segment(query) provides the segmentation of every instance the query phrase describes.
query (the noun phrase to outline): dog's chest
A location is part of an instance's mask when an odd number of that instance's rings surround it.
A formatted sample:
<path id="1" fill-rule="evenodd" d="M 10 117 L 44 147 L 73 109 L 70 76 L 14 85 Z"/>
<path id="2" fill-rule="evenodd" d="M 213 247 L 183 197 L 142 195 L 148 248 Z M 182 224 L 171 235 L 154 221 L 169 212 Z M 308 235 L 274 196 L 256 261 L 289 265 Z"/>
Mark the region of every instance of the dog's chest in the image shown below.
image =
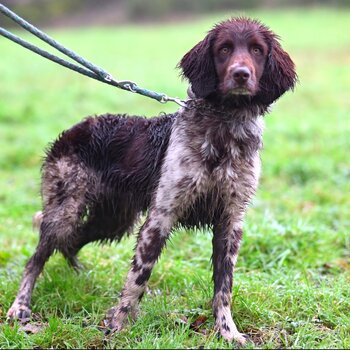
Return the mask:
<path id="1" fill-rule="evenodd" d="M 243 163 L 248 162 L 255 157 L 261 146 L 261 142 L 260 135 L 255 133 L 253 129 L 239 124 L 227 123 L 218 125 L 214 128 L 209 128 L 203 133 L 199 133 L 197 137 L 194 141 L 196 144 L 202 164 L 206 166 L 210 172 L 217 168 L 231 170 L 228 168 L 240 167 Z"/>
<path id="2" fill-rule="evenodd" d="M 242 118 L 235 120 L 221 122 L 216 118 L 207 117 L 201 118 L 185 118 L 175 123 L 172 133 L 167 156 L 165 162 L 168 174 L 179 181 L 183 178 L 193 185 L 194 182 L 198 192 L 205 192 L 214 187 L 223 187 L 235 185 L 239 187 L 243 184 L 255 187 L 260 173 L 260 164 L 259 151 L 262 145 L 263 122 L 261 118 Z"/>

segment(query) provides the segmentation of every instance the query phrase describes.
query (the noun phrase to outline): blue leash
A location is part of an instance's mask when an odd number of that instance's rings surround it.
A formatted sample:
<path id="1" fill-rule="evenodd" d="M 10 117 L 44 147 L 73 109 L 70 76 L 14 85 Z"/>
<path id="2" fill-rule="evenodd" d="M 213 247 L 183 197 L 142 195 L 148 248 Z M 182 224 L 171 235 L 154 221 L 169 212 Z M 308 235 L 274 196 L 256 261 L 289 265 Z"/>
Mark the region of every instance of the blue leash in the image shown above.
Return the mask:
<path id="1" fill-rule="evenodd" d="M 114 79 L 111 74 L 81 57 L 73 51 L 68 49 L 46 34 L 20 17 L 5 6 L 0 3 L 0 12 L 1 12 L 25 29 L 56 49 L 80 64 L 81 66 L 74 64 L 39 48 L 4 29 L 3 27 L 0 27 L 0 35 L 1 35 L 18 44 L 50 60 L 79 73 L 94 79 L 119 88 L 146 96 L 156 100 L 162 103 L 165 103 L 169 101 L 174 102 L 183 107 L 186 107 L 186 103 L 178 98 L 173 98 L 161 93 L 154 92 L 140 87 L 134 82 L 126 80 L 120 81 Z"/>

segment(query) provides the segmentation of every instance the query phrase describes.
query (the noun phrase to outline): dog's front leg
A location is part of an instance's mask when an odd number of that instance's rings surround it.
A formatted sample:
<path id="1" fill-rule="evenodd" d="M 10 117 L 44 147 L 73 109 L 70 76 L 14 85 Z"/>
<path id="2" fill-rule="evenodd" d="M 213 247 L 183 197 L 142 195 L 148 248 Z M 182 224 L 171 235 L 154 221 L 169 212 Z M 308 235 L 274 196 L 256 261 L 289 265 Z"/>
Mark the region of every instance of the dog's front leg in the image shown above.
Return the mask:
<path id="1" fill-rule="evenodd" d="M 213 303 L 213 311 L 217 328 L 222 336 L 229 341 L 235 340 L 241 345 L 246 344 L 246 336 L 238 331 L 231 314 L 231 307 L 232 287 L 233 273 L 238 254 L 239 249 L 242 236 L 242 226 L 236 222 L 231 223 L 229 219 L 225 219 L 223 223 L 214 224 L 213 247 L 213 258 L 212 256 L 213 266 L 214 294 Z"/>
<path id="2" fill-rule="evenodd" d="M 174 216 L 169 214 L 167 215 L 161 210 L 156 208 L 151 210 L 148 217 L 139 234 L 138 240 L 134 257 L 127 278 L 126 282 L 122 291 L 120 301 L 117 307 L 110 309 L 108 316 L 109 320 L 107 325 L 114 331 L 119 331 L 122 327 L 129 313 L 133 314 L 138 304 L 142 297 L 153 267 L 159 257 L 167 239 L 172 225 Z"/>

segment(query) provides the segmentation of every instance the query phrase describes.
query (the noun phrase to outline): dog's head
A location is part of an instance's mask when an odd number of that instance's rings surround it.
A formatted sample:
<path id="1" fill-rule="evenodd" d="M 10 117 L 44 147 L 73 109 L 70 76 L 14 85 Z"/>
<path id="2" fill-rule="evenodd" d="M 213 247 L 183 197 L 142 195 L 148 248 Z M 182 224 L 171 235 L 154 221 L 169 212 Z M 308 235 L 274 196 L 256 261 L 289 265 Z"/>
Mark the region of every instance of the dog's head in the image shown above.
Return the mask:
<path id="1" fill-rule="evenodd" d="M 196 97 L 205 99 L 218 98 L 222 101 L 248 100 L 263 105 L 269 105 L 281 96 L 286 91 L 293 88 L 297 79 L 294 63 L 289 56 L 281 47 L 278 41 L 278 37 L 268 28 L 258 21 L 240 17 L 228 20 L 218 24 L 209 32 L 207 36 L 187 53 L 180 62 L 179 66 L 183 72 L 183 76 L 187 78 L 191 84 L 192 90 Z"/>

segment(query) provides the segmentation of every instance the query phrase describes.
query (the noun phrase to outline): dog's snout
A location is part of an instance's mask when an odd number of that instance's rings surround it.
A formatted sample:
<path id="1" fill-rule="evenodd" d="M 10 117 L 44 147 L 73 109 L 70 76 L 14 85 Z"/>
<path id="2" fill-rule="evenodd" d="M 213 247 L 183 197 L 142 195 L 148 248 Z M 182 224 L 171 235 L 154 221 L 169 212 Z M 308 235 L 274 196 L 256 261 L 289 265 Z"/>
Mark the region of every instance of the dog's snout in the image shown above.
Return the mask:
<path id="1" fill-rule="evenodd" d="M 250 70 L 246 67 L 238 67 L 234 69 L 232 73 L 233 73 L 233 79 L 239 84 L 243 84 L 247 82 L 251 75 Z"/>

